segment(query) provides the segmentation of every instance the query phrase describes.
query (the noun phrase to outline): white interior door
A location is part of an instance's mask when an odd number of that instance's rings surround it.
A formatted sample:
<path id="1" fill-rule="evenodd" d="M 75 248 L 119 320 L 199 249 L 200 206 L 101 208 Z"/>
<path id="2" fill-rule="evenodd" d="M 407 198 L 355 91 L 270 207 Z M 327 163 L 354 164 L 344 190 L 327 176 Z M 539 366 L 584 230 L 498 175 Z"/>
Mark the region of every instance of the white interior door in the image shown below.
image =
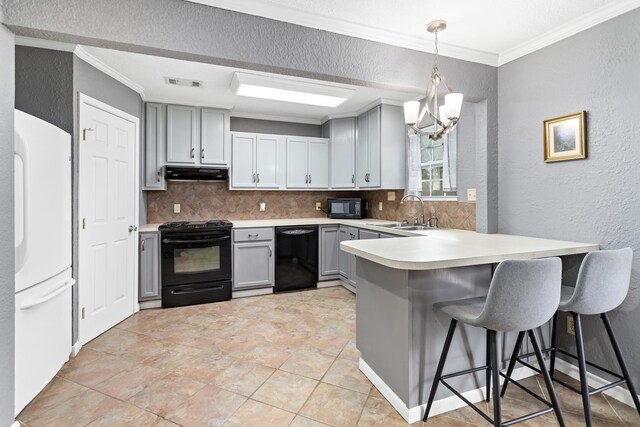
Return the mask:
<path id="1" fill-rule="evenodd" d="M 97 101 L 81 95 L 80 101 L 79 164 L 79 263 L 78 274 L 80 313 L 79 325 L 80 343 L 86 343 L 134 313 L 137 277 L 137 214 L 138 190 L 137 175 L 138 119 Z"/>

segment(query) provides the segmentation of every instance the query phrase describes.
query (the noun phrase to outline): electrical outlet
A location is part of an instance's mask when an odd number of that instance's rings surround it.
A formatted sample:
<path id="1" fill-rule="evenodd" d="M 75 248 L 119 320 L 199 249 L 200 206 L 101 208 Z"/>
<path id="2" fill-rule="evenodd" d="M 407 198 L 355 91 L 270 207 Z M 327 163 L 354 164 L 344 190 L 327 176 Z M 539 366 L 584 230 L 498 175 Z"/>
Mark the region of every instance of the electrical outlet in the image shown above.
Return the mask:
<path id="1" fill-rule="evenodd" d="M 476 189 L 474 188 L 470 188 L 468 189 L 467 190 L 467 197 L 468 201 L 476 201 Z"/>
<path id="2" fill-rule="evenodd" d="M 565 319 L 567 319 L 567 333 L 575 336 L 575 325 L 573 317 L 569 316 Z"/>
<path id="3" fill-rule="evenodd" d="M 388 192 L 388 196 L 387 197 L 388 201 L 395 201 L 396 197 L 395 192 L 391 191 L 392 192 Z"/>
<path id="4" fill-rule="evenodd" d="M 264 202 L 260 202 L 259 205 L 259 210 L 262 212 L 266 211 L 266 203 Z"/>
<path id="5" fill-rule="evenodd" d="M 383 210 L 383 202 L 379 202 L 378 208 L 380 212 L 381 211 Z"/>
<path id="6" fill-rule="evenodd" d="M 179 214 L 181 211 L 181 204 L 174 204 L 174 213 Z"/>
<path id="7" fill-rule="evenodd" d="M 320 211 L 321 209 L 321 202 L 316 202 L 315 205 L 316 211 Z"/>

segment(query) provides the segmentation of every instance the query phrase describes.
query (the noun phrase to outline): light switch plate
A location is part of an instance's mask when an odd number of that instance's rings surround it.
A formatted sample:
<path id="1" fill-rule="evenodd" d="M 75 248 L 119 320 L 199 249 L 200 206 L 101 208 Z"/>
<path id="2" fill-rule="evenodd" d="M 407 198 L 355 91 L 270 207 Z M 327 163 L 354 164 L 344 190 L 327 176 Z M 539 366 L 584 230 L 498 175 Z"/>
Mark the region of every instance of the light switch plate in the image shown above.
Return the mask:
<path id="1" fill-rule="evenodd" d="M 320 211 L 321 209 L 321 202 L 317 202 L 315 203 L 316 211 Z"/>
<path id="2" fill-rule="evenodd" d="M 383 202 L 379 202 L 379 206 L 378 207 L 379 211 L 382 211 L 383 209 Z"/>
<path id="3" fill-rule="evenodd" d="M 396 197 L 395 196 L 395 192 L 388 192 L 388 201 L 395 201 Z"/>
<path id="4" fill-rule="evenodd" d="M 476 189 L 474 188 L 470 188 L 468 189 L 467 190 L 467 200 L 470 201 L 476 201 Z"/>
<path id="5" fill-rule="evenodd" d="M 179 213 L 181 212 L 181 204 L 174 204 L 174 213 L 178 214 Z"/>
<path id="6" fill-rule="evenodd" d="M 262 212 L 264 212 L 266 209 L 266 203 L 264 202 L 260 202 L 259 206 L 259 210 Z"/>

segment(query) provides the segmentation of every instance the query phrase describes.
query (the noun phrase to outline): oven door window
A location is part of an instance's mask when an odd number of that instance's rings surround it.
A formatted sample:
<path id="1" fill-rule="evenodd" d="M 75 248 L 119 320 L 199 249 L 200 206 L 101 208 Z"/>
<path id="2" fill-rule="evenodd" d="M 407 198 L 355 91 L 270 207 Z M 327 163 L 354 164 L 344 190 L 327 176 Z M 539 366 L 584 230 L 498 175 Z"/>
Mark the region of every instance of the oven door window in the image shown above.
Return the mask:
<path id="1" fill-rule="evenodd" d="M 211 246 L 213 247 L 195 248 L 186 248 L 174 249 L 174 273 L 179 274 L 185 274 L 200 273 L 220 270 L 221 266 L 220 246 Z"/>

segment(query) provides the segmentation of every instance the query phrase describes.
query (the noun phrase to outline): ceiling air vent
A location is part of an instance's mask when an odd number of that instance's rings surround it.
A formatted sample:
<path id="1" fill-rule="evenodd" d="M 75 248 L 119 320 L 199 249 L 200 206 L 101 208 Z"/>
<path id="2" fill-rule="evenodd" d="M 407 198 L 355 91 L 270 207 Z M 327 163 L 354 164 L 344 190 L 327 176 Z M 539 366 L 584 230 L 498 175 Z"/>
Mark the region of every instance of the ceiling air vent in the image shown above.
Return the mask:
<path id="1" fill-rule="evenodd" d="M 203 83 L 202 81 L 187 79 L 169 77 L 165 77 L 165 81 L 167 84 L 180 86 L 193 87 L 203 87 Z"/>

